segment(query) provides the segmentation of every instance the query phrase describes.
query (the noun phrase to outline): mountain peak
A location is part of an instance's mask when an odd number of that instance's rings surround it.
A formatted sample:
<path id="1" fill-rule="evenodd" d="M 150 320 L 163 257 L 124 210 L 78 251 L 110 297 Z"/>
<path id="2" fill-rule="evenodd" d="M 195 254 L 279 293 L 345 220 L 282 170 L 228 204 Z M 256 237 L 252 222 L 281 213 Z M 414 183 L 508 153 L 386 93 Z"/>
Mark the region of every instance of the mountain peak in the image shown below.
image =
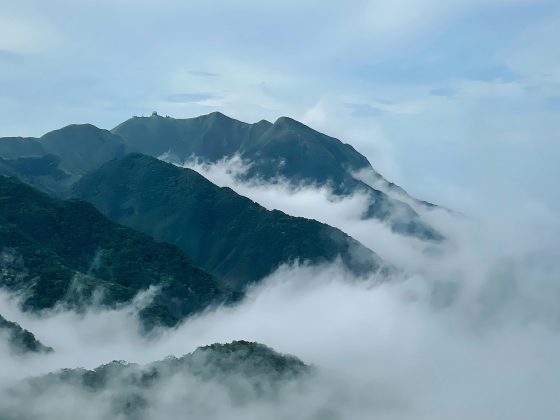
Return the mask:
<path id="1" fill-rule="evenodd" d="M 215 111 L 210 113 L 203 115 L 197 118 L 200 118 L 212 121 L 238 121 L 228 116 L 223 113 L 218 111 Z"/>
<path id="2" fill-rule="evenodd" d="M 225 118 L 232 119 L 223 113 L 219 111 L 214 111 L 206 115 L 210 117 L 223 118 Z"/>
<path id="3" fill-rule="evenodd" d="M 275 121 L 274 125 L 279 125 L 298 126 L 302 126 L 308 128 L 306 125 L 290 117 L 285 116 L 281 116 Z"/>
<path id="4" fill-rule="evenodd" d="M 70 133 L 81 132 L 85 132 L 89 133 L 94 132 L 106 132 L 107 130 L 98 127 L 92 124 L 88 123 L 82 124 L 71 124 L 55 130 L 53 130 L 43 135 L 42 137 L 48 137 L 56 133 L 61 133 L 65 132 Z"/>

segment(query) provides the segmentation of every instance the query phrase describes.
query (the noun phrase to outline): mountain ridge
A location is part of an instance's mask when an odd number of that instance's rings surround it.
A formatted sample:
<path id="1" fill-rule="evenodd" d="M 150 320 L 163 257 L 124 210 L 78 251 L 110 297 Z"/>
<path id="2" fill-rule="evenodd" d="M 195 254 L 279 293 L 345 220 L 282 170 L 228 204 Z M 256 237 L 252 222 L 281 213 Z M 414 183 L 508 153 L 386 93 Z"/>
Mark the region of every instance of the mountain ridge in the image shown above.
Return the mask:
<path id="1" fill-rule="evenodd" d="M 0 333 L 6 334 L 7 343 L 10 349 L 18 354 L 41 353 L 50 353 L 54 351 L 51 347 L 46 346 L 42 343 L 28 330 L 23 328 L 17 323 L 6 319 L 0 313 Z"/>
<path id="2" fill-rule="evenodd" d="M 340 256 L 344 265 L 358 275 L 379 271 L 384 272 L 389 266 L 370 250 L 339 230 L 311 219 L 291 216 L 277 210 L 270 211 L 227 187 L 218 187 L 193 170 L 178 167 L 149 156 L 140 154 L 130 154 L 124 157 L 108 162 L 98 169 L 86 175 L 75 185 L 74 192 L 76 196 L 91 202 L 104 214 L 112 220 L 145 232 L 160 240 L 176 244 L 200 266 L 234 286 L 234 290 L 242 290 L 247 284 L 260 280 L 283 263 L 309 260 L 316 263 L 333 261 Z"/>
<path id="3" fill-rule="evenodd" d="M 369 201 L 368 209 L 363 214 L 363 218 L 374 218 L 389 224 L 394 232 L 417 237 L 424 240 L 441 241 L 443 236 L 421 219 L 416 209 L 431 209 L 435 206 L 409 196 L 403 189 L 388 181 L 375 171 L 369 161 L 349 144 L 322 133 L 290 117 L 280 117 L 273 123 L 268 122 L 251 124 L 236 120 L 218 112 L 192 118 L 178 119 L 156 115 L 149 117 L 133 117 L 110 130 L 121 137 L 131 149 L 159 158 L 166 155 L 168 161 L 181 164 L 194 157 L 205 163 L 212 163 L 238 155 L 251 163 L 246 173 L 238 176 L 245 180 L 257 179 L 272 182 L 280 178 L 286 180 L 296 186 L 306 184 L 329 187 L 335 195 L 347 196 L 357 192 L 366 194 Z M 368 177 L 357 177 L 357 173 L 366 173 Z"/>
<path id="4" fill-rule="evenodd" d="M 23 309 L 38 311 L 51 308 L 58 304 L 65 304 L 78 310 L 93 303 L 98 291 L 102 291 L 100 304 L 110 307 L 131 302 L 140 292 L 148 290 L 151 285 L 158 287 L 151 303 L 139 312 L 144 325 L 149 328 L 158 325 L 173 326 L 190 314 L 236 298 L 219 283 L 217 279 L 194 264 L 183 252 L 173 245 L 156 241 L 147 235 L 109 221 L 91 204 L 81 200 L 61 200 L 50 197 L 15 179 L 0 177 L 0 286 L 16 293 L 23 293 Z"/>

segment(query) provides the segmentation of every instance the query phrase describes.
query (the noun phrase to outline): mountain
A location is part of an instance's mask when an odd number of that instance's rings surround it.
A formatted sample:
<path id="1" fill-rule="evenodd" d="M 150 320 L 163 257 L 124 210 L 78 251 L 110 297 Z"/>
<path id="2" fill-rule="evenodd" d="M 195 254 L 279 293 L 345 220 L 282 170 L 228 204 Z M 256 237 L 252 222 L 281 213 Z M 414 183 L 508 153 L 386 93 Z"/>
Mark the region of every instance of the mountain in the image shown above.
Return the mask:
<path id="1" fill-rule="evenodd" d="M 157 116 L 131 118 L 109 131 L 88 124 L 72 125 L 50 132 L 39 138 L 0 138 L 0 174 L 17 177 L 49 194 L 66 198 L 72 184 L 85 174 L 112 159 L 130 152 L 137 152 L 179 163 L 195 158 L 210 163 L 238 155 L 248 164 L 248 170 L 240 177 L 270 182 L 287 181 L 293 185 L 310 184 L 320 186 L 328 185 L 335 195 L 365 194 L 369 201 L 368 209 L 363 213 L 363 218 L 374 218 L 388 224 L 394 232 L 432 241 L 439 241 L 444 238 L 418 215 L 417 210 L 433 208 L 432 204 L 412 198 L 403 189 L 388 181 L 375 171 L 367 159 L 350 145 L 316 131 L 293 119 L 282 117 L 273 123 L 264 120 L 254 124 L 243 123 L 217 112 L 186 120 Z"/>
<path id="2" fill-rule="evenodd" d="M 278 119 L 274 124 L 264 121 L 254 124 L 250 124 L 232 119 L 220 113 L 216 112 L 211 114 L 189 119 L 176 119 L 158 116 L 132 118 L 115 127 L 112 132 L 123 138 L 126 144 L 140 152 L 154 156 L 169 155 L 183 161 L 194 156 L 209 162 L 215 162 L 223 158 L 230 157 L 237 153 L 251 162 L 252 166 L 249 171 L 249 176 L 257 176 L 270 180 L 280 175 L 298 183 L 303 182 L 322 184 L 330 181 L 336 189 L 344 189 L 351 182 L 349 172 L 361 170 L 369 165 L 367 159 L 358 153 L 349 145 L 320 133 L 292 119 L 284 117 Z"/>
<path id="3" fill-rule="evenodd" d="M 43 401 L 52 401 L 48 410 L 41 410 L 41 418 L 65 418 L 64 413 L 75 413 L 76 403 L 88 413 L 89 418 L 143 419 L 148 418 L 177 418 L 179 413 L 189 413 L 188 418 L 231 418 L 232 412 L 227 412 L 227 408 L 237 410 L 275 402 L 281 392 L 305 383 L 313 372 L 312 368 L 293 356 L 280 354 L 261 344 L 242 341 L 237 341 L 227 344 L 215 344 L 200 348 L 180 358 L 170 357 L 160 361 L 144 365 L 115 361 L 92 370 L 80 369 L 66 369 L 14 384 L 9 390 L 11 398 L 0 398 L 0 411 L 12 415 L 6 419 L 35 418 L 29 414 L 43 406 Z M 215 409 L 225 410 L 222 416 L 216 414 Z M 62 399 L 54 397 L 58 395 L 65 395 Z"/>
<path id="4" fill-rule="evenodd" d="M 217 112 L 188 119 L 175 119 L 154 114 L 150 117 L 133 117 L 114 128 L 112 132 L 119 135 L 130 149 L 156 157 L 162 157 L 174 163 L 181 163 L 194 158 L 210 163 L 238 155 L 250 165 L 243 177 L 273 182 L 283 179 L 296 186 L 301 184 L 328 185 L 336 195 L 348 195 L 359 192 L 367 195 L 370 205 L 362 217 L 377 219 L 388 223 L 395 232 L 428 240 L 438 241 L 444 238 L 420 218 L 415 208 L 431 208 L 435 205 L 415 199 L 407 194 L 403 189 L 388 181 L 375 171 L 367 159 L 348 144 L 319 132 L 291 118 L 282 117 L 273 123 L 264 120 L 254 124 L 243 123 Z"/>
<path id="5" fill-rule="evenodd" d="M 27 156 L 10 159 L 6 159 L 0 158 L 0 175 L 11 177 L 15 177 L 32 186 L 51 195 L 55 196 L 64 194 L 77 179 L 70 174 L 60 168 L 60 159 L 57 155 L 47 154 L 39 156 Z"/>
<path id="6" fill-rule="evenodd" d="M 44 345 L 39 341 L 36 338 L 32 333 L 27 330 L 22 328 L 19 324 L 7 320 L 2 316 L 0 314 L 0 336 L 3 336 L 7 341 L 8 347 L 14 352 L 23 354 L 28 353 L 48 353 L 53 351 L 53 349 Z"/>
<path id="7" fill-rule="evenodd" d="M 90 124 L 72 125 L 47 133 L 40 138 L 0 138 L 0 174 L 7 176 L 15 176 L 32 185 L 50 194 L 64 196 L 74 182 L 87 172 L 116 157 L 123 155 L 129 150 L 121 138 L 107 130 L 100 129 Z"/>
<path id="8" fill-rule="evenodd" d="M 152 235 L 156 239 L 176 244 L 199 265 L 224 281 L 235 290 L 242 291 L 248 284 L 261 279 L 280 265 L 298 260 L 316 263 L 329 262 L 339 258 L 348 269 L 358 275 L 387 269 L 381 260 L 371 251 L 339 230 L 313 220 L 290 216 L 276 210 L 270 211 L 228 188 L 218 187 L 193 170 L 181 168 L 146 155 L 132 154 L 116 159 L 87 174 L 75 185 L 74 192 L 77 196 L 94 204 L 101 212 L 114 221 Z"/>
<path id="9" fill-rule="evenodd" d="M 140 292 L 154 286 L 158 288 L 152 301 L 140 314 L 145 326 L 151 327 L 157 324 L 173 325 L 190 314 L 234 297 L 219 284 L 216 278 L 199 268 L 175 246 L 155 241 L 148 236 L 111 222 L 90 204 L 80 200 L 65 201 L 52 198 L 15 179 L 0 176 L 0 286 L 21 294 L 25 310 L 39 310 L 51 308 L 57 304 L 64 304 L 78 309 L 95 302 L 110 306 L 130 302 Z"/>
<path id="10" fill-rule="evenodd" d="M 52 131 L 44 135 L 40 139 L 40 143 L 47 153 L 54 154 L 60 157 L 62 167 L 71 173 L 79 176 L 118 156 L 122 156 L 127 152 L 127 148 L 120 137 L 107 130 L 100 129 L 90 124 L 83 124 L 81 125 L 70 125 L 61 129 Z"/>

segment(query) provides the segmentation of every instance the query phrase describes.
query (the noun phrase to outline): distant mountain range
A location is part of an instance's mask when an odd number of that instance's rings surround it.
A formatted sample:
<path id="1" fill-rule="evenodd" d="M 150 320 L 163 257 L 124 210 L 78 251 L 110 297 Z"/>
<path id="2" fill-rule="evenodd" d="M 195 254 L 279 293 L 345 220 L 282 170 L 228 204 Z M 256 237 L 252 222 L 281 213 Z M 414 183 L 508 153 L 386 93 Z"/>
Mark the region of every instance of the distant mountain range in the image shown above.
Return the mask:
<path id="1" fill-rule="evenodd" d="M 89 124 L 68 126 L 46 134 L 40 138 L 0 138 L 0 174 L 15 176 L 51 194 L 67 198 L 72 185 L 83 175 L 110 160 L 130 152 L 137 152 L 178 163 L 193 159 L 214 163 L 222 159 L 240 156 L 249 166 L 244 179 L 257 179 L 267 182 L 276 182 L 280 179 L 295 185 L 310 184 L 317 186 L 329 186 L 335 195 L 362 193 L 369 197 L 369 205 L 362 217 L 378 219 L 388 224 L 394 232 L 432 241 L 442 240 L 443 236 L 422 219 L 416 210 L 433 208 L 434 205 L 412 198 L 401 188 L 389 182 L 376 172 L 366 158 L 349 145 L 314 130 L 292 119 L 285 117 L 279 118 L 274 124 L 267 121 L 250 124 L 235 120 L 216 112 L 195 118 L 179 119 L 158 116 L 130 118 L 110 131 L 99 129 Z"/>
<path id="2" fill-rule="evenodd" d="M 401 188 L 389 182 L 373 169 L 368 160 L 350 145 L 314 130 L 292 118 L 282 117 L 272 123 L 263 120 L 252 125 L 230 118 L 218 112 L 189 119 L 177 119 L 155 115 L 148 117 L 134 117 L 115 127 L 112 132 L 119 135 L 128 147 L 142 153 L 180 163 L 195 158 L 211 163 L 238 155 L 250 165 L 244 177 L 272 182 L 283 179 L 295 186 L 310 184 L 318 186 L 328 185 L 336 195 L 348 195 L 358 192 L 367 194 L 370 204 L 363 217 L 379 219 L 389 224 L 395 232 L 430 240 L 442 240 L 442 236 L 419 217 L 414 207 L 433 208 L 433 204 L 414 199 Z"/>

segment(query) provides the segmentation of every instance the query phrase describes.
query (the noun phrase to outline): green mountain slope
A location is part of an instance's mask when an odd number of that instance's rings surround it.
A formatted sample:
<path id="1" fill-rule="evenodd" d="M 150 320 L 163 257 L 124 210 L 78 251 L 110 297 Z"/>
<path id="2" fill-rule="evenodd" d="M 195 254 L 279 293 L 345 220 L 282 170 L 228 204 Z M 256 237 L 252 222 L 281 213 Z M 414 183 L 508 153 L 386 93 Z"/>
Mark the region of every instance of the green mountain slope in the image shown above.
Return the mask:
<path id="1" fill-rule="evenodd" d="M 52 195 L 65 196 L 74 182 L 87 172 L 116 157 L 123 155 L 129 150 L 120 137 L 106 130 L 101 129 L 89 124 L 73 125 L 49 132 L 40 138 L 0 138 L 0 174 L 7 176 L 14 176 L 35 187 Z"/>
<path id="2" fill-rule="evenodd" d="M 431 204 L 412 198 L 401 188 L 389 182 L 376 172 L 366 158 L 355 150 L 351 145 L 343 143 L 339 140 L 321 133 L 295 120 L 285 117 L 280 118 L 273 124 L 264 120 L 253 125 L 232 119 L 220 113 L 216 112 L 211 114 L 189 119 L 176 119 L 158 116 L 132 118 L 115 127 L 112 132 L 119 135 L 131 149 L 156 157 L 165 156 L 166 160 L 182 163 L 193 157 L 209 163 L 238 154 L 251 165 L 244 177 L 274 182 L 281 178 L 293 184 L 329 185 L 335 194 L 344 195 L 360 192 L 369 196 L 370 205 L 363 217 L 375 218 L 388 223 L 395 232 L 429 240 L 441 240 L 442 236 L 421 219 L 412 206 L 433 207 Z M 357 172 L 368 173 L 367 177 L 356 177 Z M 369 179 L 370 184 L 363 181 Z"/>
<path id="3" fill-rule="evenodd" d="M 243 290 L 247 284 L 261 279 L 283 263 L 308 260 L 317 263 L 332 261 L 339 257 L 347 268 L 358 275 L 379 270 L 383 265 L 375 254 L 339 230 L 313 220 L 290 216 L 278 211 L 270 211 L 227 188 L 219 188 L 194 171 L 177 167 L 146 155 L 133 154 L 111 161 L 83 177 L 75 186 L 74 194 L 92 203 L 111 220 L 145 232 L 160 240 L 176 244 L 200 266 L 224 280 L 236 290 Z"/>
<path id="4" fill-rule="evenodd" d="M 155 324 L 173 325 L 183 318 L 212 304 L 229 299 L 229 295 L 221 288 L 215 278 L 196 266 L 175 246 L 155 241 L 148 236 L 111 222 L 97 211 L 91 204 L 78 200 L 63 201 L 49 197 L 15 179 L 0 177 L 0 286 L 22 294 L 24 309 L 35 310 L 50 308 L 60 303 L 79 308 L 97 299 L 101 304 L 113 306 L 120 303 L 130 302 L 139 292 L 147 290 L 150 285 L 159 287 L 151 304 L 141 312 L 145 325 L 149 327 Z"/>
<path id="5" fill-rule="evenodd" d="M 19 324 L 7 320 L 2 316 L 0 314 L 0 337 L 5 338 L 10 349 L 15 352 L 20 354 L 31 353 L 48 353 L 53 351 L 53 349 L 44 345 L 39 341 L 36 338 L 32 333 L 27 330 L 22 328 Z"/>

